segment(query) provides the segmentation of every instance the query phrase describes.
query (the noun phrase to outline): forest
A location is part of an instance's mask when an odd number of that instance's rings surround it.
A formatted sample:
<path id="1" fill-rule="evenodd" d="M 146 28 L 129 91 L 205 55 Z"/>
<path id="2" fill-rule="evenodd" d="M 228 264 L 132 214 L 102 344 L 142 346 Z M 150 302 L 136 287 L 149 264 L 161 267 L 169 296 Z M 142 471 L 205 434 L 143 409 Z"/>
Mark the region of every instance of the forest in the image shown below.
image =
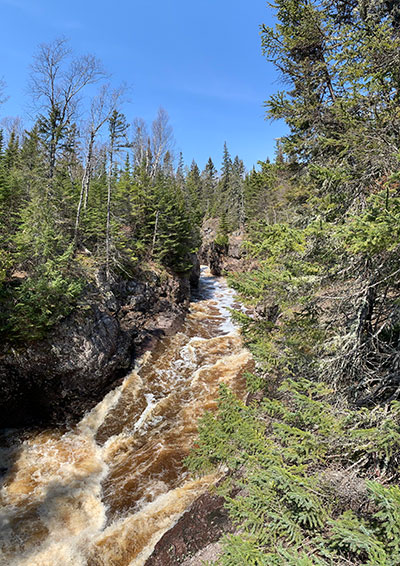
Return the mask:
<path id="1" fill-rule="evenodd" d="M 182 154 L 174 156 L 174 137 L 167 112 L 161 107 L 149 128 L 143 119 L 137 118 L 130 125 L 120 107 L 127 95 L 125 85 L 115 88 L 109 83 L 101 63 L 92 55 L 76 56 L 66 40 L 62 38 L 39 46 L 32 63 L 29 83 L 36 119 L 31 130 L 25 130 L 20 119 L 4 118 L 0 138 L 0 294 L 2 306 L 0 313 L 0 335 L 10 342 L 41 339 L 51 327 L 74 309 L 84 288 L 99 268 L 109 281 L 116 276 L 131 277 L 149 261 L 181 274 L 192 267 L 190 257 L 200 246 L 200 225 L 203 217 L 221 213 L 236 228 L 243 219 L 244 164 L 237 156 L 233 161 L 226 146 L 220 175 L 210 158 L 202 173 L 194 160 L 189 168 L 184 165 Z M 2 99 L 6 94 L 6 84 L 2 81 Z"/>
<path id="2" fill-rule="evenodd" d="M 100 63 L 92 56 L 75 56 L 64 39 L 40 46 L 32 62 L 31 89 L 37 120 L 28 132 L 17 123 L 4 124 L 0 139 L 0 335 L 12 344 L 38 339 L 75 308 L 87 282 L 101 269 L 105 278 L 132 277 L 149 262 L 182 274 L 190 268 L 190 258 L 201 246 L 201 225 L 210 218 L 220 219 L 214 245 L 220 254 L 229 254 L 229 235 L 238 231 L 245 235 L 241 270 L 225 274 L 249 310 L 232 312 L 257 365 L 255 371 L 247 374 L 248 403 L 238 400 L 227 387 L 221 385 L 218 414 L 206 413 L 200 422 L 198 442 L 185 462 L 194 475 L 227 469 L 219 490 L 237 530 L 224 538 L 219 566 L 323 566 L 344 565 L 397 566 L 400 562 L 400 194 L 400 6 L 396 0 L 274 0 L 275 27 L 260 26 L 262 53 L 279 71 L 283 88 L 264 102 L 267 119 L 285 121 L 290 132 L 278 140 L 275 160 L 262 162 L 247 172 L 240 157 L 232 158 L 226 143 L 219 172 L 210 158 L 202 172 L 195 162 L 186 168 L 182 156 L 173 156 L 173 134 L 166 111 L 161 109 L 150 126 L 138 118 L 130 125 L 120 109 L 125 89 L 110 86 Z"/>

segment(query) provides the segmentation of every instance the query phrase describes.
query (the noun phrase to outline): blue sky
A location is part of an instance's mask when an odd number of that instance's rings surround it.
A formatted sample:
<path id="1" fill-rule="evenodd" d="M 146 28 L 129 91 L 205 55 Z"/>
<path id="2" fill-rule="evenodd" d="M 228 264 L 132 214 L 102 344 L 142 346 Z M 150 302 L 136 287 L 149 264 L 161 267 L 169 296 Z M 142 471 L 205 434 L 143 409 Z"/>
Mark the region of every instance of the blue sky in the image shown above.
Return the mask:
<path id="1" fill-rule="evenodd" d="M 0 109 L 0 117 L 17 115 L 24 116 L 29 100 L 27 85 L 30 64 L 37 45 L 63 35 L 69 38 L 72 49 L 78 54 L 91 52 L 101 59 L 115 84 L 126 82 L 130 87 L 130 102 L 123 107 L 129 122 L 138 116 L 151 123 L 161 105 L 168 111 L 176 140 L 176 152 L 182 151 L 186 164 L 195 159 L 202 168 L 210 155 L 216 166 L 220 166 L 225 139 L 232 156 L 239 154 L 248 169 L 259 160 L 274 156 L 275 139 L 286 131 L 284 124 L 265 121 L 263 101 L 281 86 L 272 65 L 266 62 L 261 53 L 259 31 L 259 24 L 272 24 L 273 13 L 264 0 L 204 0 L 198 3 L 187 0 L 68 0 L 0 0 L 1 37 L 0 42 L 0 77 L 4 77 L 10 98 Z"/>

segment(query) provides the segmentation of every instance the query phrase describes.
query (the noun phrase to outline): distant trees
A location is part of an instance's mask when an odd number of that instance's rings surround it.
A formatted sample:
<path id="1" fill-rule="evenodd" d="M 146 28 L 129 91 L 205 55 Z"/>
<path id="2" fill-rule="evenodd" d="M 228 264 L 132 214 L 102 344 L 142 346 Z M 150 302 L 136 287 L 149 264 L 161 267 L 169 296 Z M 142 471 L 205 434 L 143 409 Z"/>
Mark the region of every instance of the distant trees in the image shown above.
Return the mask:
<path id="1" fill-rule="evenodd" d="M 188 168 L 181 155 L 177 165 L 174 153 L 175 141 L 168 114 L 162 107 L 150 125 L 137 117 L 130 126 L 121 110 L 126 89 L 110 85 L 102 65 L 93 55 L 75 56 L 64 37 L 39 46 L 32 65 L 29 84 L 34 106 L 33 126 L 27 131 L 19 118 L 3 120 L 4 131 L 0 130 L 0 297 L 4 308 L 0 317 L 0 333 L 16 340 L 42 336 L 46 329 L 72 309 L 82 288 L 94 269 L 101 269 L 110 283 L 118 272 L 128 276 L 140 265 L 149 261 L 182 272 L 191 267 L 190 256 L 200 244 L 200 227 L 204 217 L 221 216 L 224 235 L 244 225 L 246 212 L 245 169 L 238 156 L 232 160 L 225 142 L 221 174 L 210 157 L 202 172 L 194 160 Z M 0 82 L 0 102 L 4 97 L 4 82 Z"/>
<path id="2" fill-rule="evenodd" d="M 245 220 L 244 183 L 245 177 L 245 168 L 242 160 L 237 156 L 232 160 L 226 141 L 223 148 L 223 158 L 221 166 L 221 173 L 219 177 L 212 161 L 210 158 L 202 174 L 204 186 L 203 191 L 204 206 L 203 206 L 206 216 L 223 216 L 230 230 L 232 231 L 237 229 L 244 224 Z"/>
<path id="3" fill-rule="evenodd" d="M 215 198 L 215 192 L 217 184 L 218 178 L 218 173 L 210 156 L 207 162 L 204 170 L 201 175 L 203 183 L 203 210 L 206 217 L 210 217 Z"/>

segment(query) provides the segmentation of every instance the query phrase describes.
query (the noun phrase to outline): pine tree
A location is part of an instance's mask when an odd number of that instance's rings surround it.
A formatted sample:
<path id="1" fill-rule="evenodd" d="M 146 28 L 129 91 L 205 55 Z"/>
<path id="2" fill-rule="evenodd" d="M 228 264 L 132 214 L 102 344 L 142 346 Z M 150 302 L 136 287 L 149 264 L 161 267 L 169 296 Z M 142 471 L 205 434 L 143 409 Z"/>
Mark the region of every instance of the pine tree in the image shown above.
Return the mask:
<path id="1" fill-rule="evenodd" d="M 12 168 L 17 166 L 18 162 L 19 154 L 19 142 L 17 134 L 13 130 L 10 135 L 8 143 L 6 149 L 4 153 L 4 165 L 7 170 L 11 170 Z"/>
<path id="2" fill-rule="evenodd" d="M 223 155 L 223 159 L 221 169 L 221 177 L 219 185 L 219 189 L 220 195 L 223 201 L 226 201 L 226 197 L 229 192 L 232 174 L 232 162 L 230 154 L 226 142 L 224 142 Z M 225 208 L 226 213 L 226 202 L 224 202 Z"/>
<path id="3" fill-rule="evenodd" d="M 184 162 L 183 158 L 183 154 L 181 151 L 179 155 L 178 165 L 176 171 L 176 178 L 178 183 L 181 188 L 182 189 L 183 189 L 185 181 Z"/>

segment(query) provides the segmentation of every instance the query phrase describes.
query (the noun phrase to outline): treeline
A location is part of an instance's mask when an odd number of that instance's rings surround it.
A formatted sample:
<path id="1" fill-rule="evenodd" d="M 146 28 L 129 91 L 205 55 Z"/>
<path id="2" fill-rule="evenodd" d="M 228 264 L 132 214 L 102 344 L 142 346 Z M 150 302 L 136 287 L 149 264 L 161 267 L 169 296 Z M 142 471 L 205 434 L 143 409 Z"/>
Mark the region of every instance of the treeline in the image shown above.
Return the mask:
<path id="1" fill-rule="evenodd" d="M 400 564 L 400 494 L 399 483 L 400 433 L 400 111 L 400 5 L 390 0 L 275 0 L 276 26 L 261 26 L 262 52 L 278 68 L 286 88 L 266 101 L 267 116 L 286 120 L 291 132 L 279 140 L 276 161 L 250 173 L 246 182 L 248 198 L 245 203 L 249 270 L 231 277 L 232 284 L 253 309 L 252 317 L 237 312 L 246 342 L 257 360 L 257 373 L 247 376 L 253 402 L 246 406 L 223 387 L 218 416 L 207 415 L 201 423 L 199 444 L 188 461 L 195 471 L 226 465 L 229 471 L 221 490 L 238 532 L 226 538 L 219 565 L 285 566 L 390 565 Z"/>
<path id="2" fill-rule="evenodd" d="M 39 339 L 54 323 L 71 311 L 86 284 L 99 272 L 109 281 L 117 274 L 130 278 L 136 270 L 150 261 L 180 273 L 191 268 L 191 255 L 200 245 L 199 229 L 204 216 L 224 214 L 231 230 L 244 223 L 244 164 L 237 156 L 233 161 L 225 144 L 221 174 L 210 159 L 202 172 L 194 161 L 189 168 L 184 165 L 183 157 L 175 158 L 173 133 L 166 110 L 160 109 L 150 127 L 141 119 L 135 119 L 131 125 L 121 110 L 126 100 L 126 88 L 111 86 L 100 62 L 92 55 L 76 56 L 63 38 L 41 46 L 32 60 L 29 88 L 36 117 L 32 129 L 25 130 L 20 119 L 3 118 L 0 134 L 0 333 L 4 340 Z M 0 102 L 5 100 L 6 86 L 3 80 L 0 86 Z"/>

